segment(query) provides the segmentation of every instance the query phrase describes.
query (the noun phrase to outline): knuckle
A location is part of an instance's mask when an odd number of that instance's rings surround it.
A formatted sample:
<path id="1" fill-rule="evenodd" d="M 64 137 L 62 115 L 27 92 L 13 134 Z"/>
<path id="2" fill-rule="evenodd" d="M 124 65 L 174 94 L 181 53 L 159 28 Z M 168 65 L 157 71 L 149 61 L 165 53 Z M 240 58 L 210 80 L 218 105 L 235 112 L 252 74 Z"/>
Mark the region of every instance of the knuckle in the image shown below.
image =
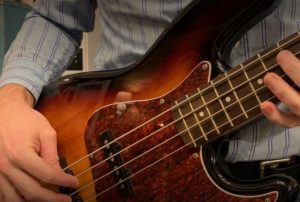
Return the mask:
<path id="1" fill-rule="evenodd" d="M 56 137 L 57 135 L 55 130 L 51 128 L 50 128 L 46 131 L 45 131 L 44 135 L 48 138 L 52 139 L 56 139 Z"/>
<path id="2" fill-rule="evenodd" d="M 24 157 L 23 159 L 22 156 L 22 152 L 19 152 L 19 149 L 16 148 L 16 149 L 9 150 L 8 155 L 7 153 L 8 157 L 8 158 L 11 162 L 16 163 L 23 162 Z"/>

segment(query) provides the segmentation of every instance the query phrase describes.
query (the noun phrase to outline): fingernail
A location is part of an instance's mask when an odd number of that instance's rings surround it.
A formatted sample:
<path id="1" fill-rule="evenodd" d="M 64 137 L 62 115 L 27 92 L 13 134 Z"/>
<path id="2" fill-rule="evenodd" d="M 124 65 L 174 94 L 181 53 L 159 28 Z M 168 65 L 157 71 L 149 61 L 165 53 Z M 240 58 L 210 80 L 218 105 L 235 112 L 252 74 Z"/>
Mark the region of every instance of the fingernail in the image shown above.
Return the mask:
<path id="1" fill-rule="evenodd" d="M 74 185 L 75 185 L 74 188 L 78 188 L 80 184 L 79 180 L 76 178 Z"/>
<path id="2" fill-rule="evenodd" d="M 264 113 L 268 115 L 272 113 L 272 109 L 270 107 L 263 104 L 261 104 L 261 109 Z"/>
<path id="3" fill-rule="evenodd" d="M 58 201 L 68 202 L 72 202 L 72 198 L 70 196 L 59 194 L 58 197 Z"/>
<path id="4" fill-rule="evenodd" d="M 277 75 L 273 73 L 267 73 L 264 78 L 264 85 L 269 89 L 272 91 L 274 90 L 277 82 Z"/>

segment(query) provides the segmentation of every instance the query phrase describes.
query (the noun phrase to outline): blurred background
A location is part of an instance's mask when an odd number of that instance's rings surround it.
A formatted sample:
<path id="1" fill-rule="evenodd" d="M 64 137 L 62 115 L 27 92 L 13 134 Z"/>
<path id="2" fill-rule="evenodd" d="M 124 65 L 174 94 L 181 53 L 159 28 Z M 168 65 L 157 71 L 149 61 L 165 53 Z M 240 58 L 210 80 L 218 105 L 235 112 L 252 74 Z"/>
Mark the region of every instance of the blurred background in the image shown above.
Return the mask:
<path id="1" fill-rule="evenodd" d="M 26 14 L 29 10 L 30 9 L 30 5 L 28 5 L 28 0 L 27 3 L 22 3 L 18 1 L 6 0 L 0 0 L 0 62 L 1 66 L 0 68 L 2 68 L 3 58 L 10 45 L 18 31 Z"/>
<path id="2" fill-rule="evenodd" d="M 0 73 L 2 68 L 3 60 L 5 54 L 16 35 L 20 27 L 27 12 L 30 10 L 34 0 L 0 0 Z M 81 47 L 81 51 L 78 53 L 73 62 L 65 73 L 66 74 L 74 73 L 82 71 L 87 71 L 91 70 L 96 52 L 97 47 L 101 37 L 100 28 L 98 18 L 98 13 L 96 12 L 95 28 L 93 32 L 89 33 L 84 33 Z"/>

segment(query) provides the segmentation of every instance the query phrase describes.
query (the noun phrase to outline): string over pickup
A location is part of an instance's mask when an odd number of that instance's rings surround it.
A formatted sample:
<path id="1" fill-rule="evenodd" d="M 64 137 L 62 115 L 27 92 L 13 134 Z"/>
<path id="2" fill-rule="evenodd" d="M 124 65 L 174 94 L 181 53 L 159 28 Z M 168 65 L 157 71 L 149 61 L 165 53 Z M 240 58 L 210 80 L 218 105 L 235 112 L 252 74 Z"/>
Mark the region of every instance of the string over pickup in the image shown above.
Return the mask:
<path id="1" fill-rule="evenodd" d="M 76 194 L 76 189 L 68 187 L 64 187 L 60 186 L 59 189 L 60 193 L 67 194 L 65 195 L 70 195 L 72 199 L 72 202 L 83 202 L 83 200 L 81 196 L 77 193 Z M 67 166 L 67 162 L 65 158 L 64 157 L 60 157 L 59 161 L 60 165 L 62 168 L 66 168 Z M 69 174 L 74 175 L 73 171 L 69 168 L 64 170 L 66 171 L 65 172 Z"/>
<path id="2" fill-rule="evenodd" d="M 124 163 L 122 156 L 121 155 L 122 146 L 117 142 L 113 141 L 114 139 L 112 134 L 111 131 L 107 130 L 100 134 L 100 137 L 99 142 L 101 146 L 104 146 L 104 156 L 112 172 L 112 174 L 114 181 L 117 185 L 118 193 L 123 197 L 130 197 L 134 195 L 134 193 L 132 183 L 130 179 L 129 178 L 131 174 L 129 169 L 124 166 L 123 167 Z"/>

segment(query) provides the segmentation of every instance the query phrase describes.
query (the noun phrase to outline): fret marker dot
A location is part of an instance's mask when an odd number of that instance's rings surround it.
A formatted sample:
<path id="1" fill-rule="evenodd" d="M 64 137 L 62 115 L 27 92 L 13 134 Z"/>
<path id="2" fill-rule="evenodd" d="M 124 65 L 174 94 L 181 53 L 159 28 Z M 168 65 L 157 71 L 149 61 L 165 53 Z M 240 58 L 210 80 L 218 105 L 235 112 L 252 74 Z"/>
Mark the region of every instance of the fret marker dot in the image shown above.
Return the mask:
<path id="1" fill-rule="evenodd" d="M 228 104 L 231 100 L 231 99 L 228 95 L 225 99 L 225 100 Z"/>
<path id="2" fill-rule="evenodd" d="M 263 84 L 263 81 L 260 77 L 257 81 L 257 82 L 259 85 Z"/>
<path id="3" fill-rule="evenodd" d="M 204 112 L 202 110 L 200 113 L 199 111 L 199 116 L 202 117 L 204 117 Z"/>

